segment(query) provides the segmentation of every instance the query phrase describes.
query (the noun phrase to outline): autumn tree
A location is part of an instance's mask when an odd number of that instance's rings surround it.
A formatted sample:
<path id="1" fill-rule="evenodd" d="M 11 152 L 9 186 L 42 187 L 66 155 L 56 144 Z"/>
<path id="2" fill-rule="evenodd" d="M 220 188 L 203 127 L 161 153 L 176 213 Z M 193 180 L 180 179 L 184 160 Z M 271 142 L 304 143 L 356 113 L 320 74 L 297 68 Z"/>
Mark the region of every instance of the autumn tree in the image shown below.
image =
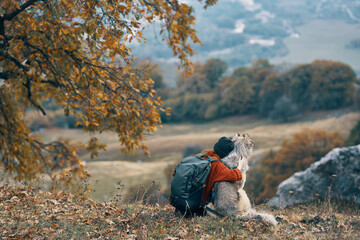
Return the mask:
<path id="1" fill-rule="evenodd" d="M 292 101 L 298 104 L 301 109 L 305 109 L 311 107 L 311 92 L 309 91 L 309 87 L 311 83 L 312 79 L 312 68 L 311 64 L 303 64 L 298 66 L 283 74 L 284 82 L 287 83 L 288 89 L 286 89 L 286 94 L 291 97 Z"/>
<path id="2" fill-rule="evenodd" d="M 251 108 L 247 110 L 253 112 L 258 111 L 260 107 L 264 109 L 264 108 L 268 108 L 267 107 L 266 103 L 261 106 L 262 100 L 261 92 L 263 88 L 262 84 L 269 75 L 276 75 L 276 73 L 273 69 L 273 65 L 270 64 L 268 60 L 264 59 L 260 59 L 254 61 L 250 67 L 240 67 L 235 69 L 232 74 L 232 77 L 247 77 L 250 81 L 251 87 L 253 92 L 253 96 L 251 106 Z M 268 98 L 268 96 L 263 94 L 264 98 Z M 271 81 L 268 81 L 270 84 L 271 86 Z M 263 116 L 265 114 L 259 114 Z"/>
<path id="3" fill-rule="evenodd" d="M 220 59 L 215 59 L 217 58 L 213 59 L 210 59 L 206 61 L 202 68 L 202 72 L 206 75 L 207 81 L 211 89 L 212 89 L 215 87 L 216 87 L 222 76 L 226 71 L 228 67 L 227 63 Z"/>
<path id="4" fill-rule="evenodd" d="M 236 77 L 228 76 L 230 77 L 225 77 L 221 83 L 221 105 L 222 115 L 228 115 L 241 114 L 245 113 L 251 109 L 254 97 L 254 92 L 252 88 L 251 83 L 249 78 L 245 76 L 240 77 Z"/>
<path id="5" fill-rule="evenodd" d="M 349 105 L 352 102 L 354 93 L 356 79 L 356 75 L 352 68 L 348 65 L 343 63 L 338 62 L 329 60 L 317 60 L 312 63 L 313 70 L 313 74 L 311 84 L 309 87 L 312 97 L 312 110 L 323 109 L 332 109 Z"/>
<path id="6" fill-rule="evenodd" d="M 0 2 L 0 79 L 0 151 L 1 163 L 6 171 L 15 173 L 18 179 L 33 179 L 40 173 L 49 173 L 54 179 L 58 169 L 63 169 L 58 178 L 65 180 L 70 171 L 81 177 L 87 176 L 76 152 L 80 145 L 64 141 L 58 141 L 47 143 L 30 131 L 24 122 L 24 112 L 32 107 L 45 115 L 46 111 L 42 105 L 43 100 L 52 99 L 63 108 L 65 115 L 75 115 L 78 124 L 83 125 L 86 132 L 109 131 L 116 133 L 125 150 L 131 152 L 141 147 L 145 152 L 149 152 L 143 142 L 145 134 L 152 133 L 160 123 L 161 99 L 156 98 L 151 78 L 142 79 L 131 67 L 134 59 L 129 43 L 133 41 L 146 42 L 141 33 L 147 25 L 157 20 L 162 22 L 162 37 L 180 60 L 180 66 L 191 72 L 192 66 L 189 58 L 194 52 L 191 44 L 200 42 L 194 29 L 194 13 L 193 8 L 177 0 L 155 0 L 121 1 L 49 0 L 45 1 L 35 0 L 6 0 Z M 86 146 L 95 156 L 99 149 L 106 148 L 93 136 Z M 218 0 L 205 0 L 204 7 L 214 4 Z"/>
<path id="7" fill-rule="evenodd" d="M 209 59 L 203 65 L 200 61 L 194 64 L 194 71 L 190 76 L 186 76 L 180 75 L 177 82 L 177 86 L 179 94 L 183 94 L 187 92 L 196 93 L 207 93 L 212 92 L 215 87 L 217 87 L 223 74 L 224 74 L 227 69 L 227 63 L 219 59 Z"/>
<path id="8" fill-rule="evenodd" d="M 304 64 L 297 67 L 284 74 L 284 81 L 288 87 L 286 93 L 292 100 L 295 103 L 303 109 L 315 110 L 324 109 L 332 109 L 349 105 L 353 101 L 352 97 L 354 93 L 356 79 L 356 75 L 349 65 L 334 61 L 328 60 L 316 60 L 310 64 Z"/>
<path id="9" fill-rule="evenodd" d="M 135 69 L 143 81 L 146 81 L 147 78 L 149 78 L 154 82 L 153 85 L 154 90 L 165 88 L 166 86 L 165 82 L 164 82 L 162 70 L 160 69 L 159 65 L 148 60 L 140 60 L 136 65 Z"/>
<path id="10" fill-rule="evenodd" d="M 235 69 L 232 74 L 233 77 L 240 77 L 245 76 L 249 78 L 249 79 L 253 79 L 254 73 L 253 69 L 246 67 L 239 67 Z"/>
<path id="11" fill-rule="evenodd" d="M 284 91 L 284 87 L 282 79 L 279 77 L 277 73 L 273 72 L 265 76 L 265 78 L 261 83 L 261 88 L 259 94 L 259 102 L 258 111 L 259 115 L 266 118 L 273 109 L 277 100 L 283 95 Z"/>
<path id="12" fill-rule="evenodd" d="M 194 65 L 194 72 L 188 76 L 180 75 L 178 80 L 177 81 L 177 87 L 178 95 L 183 95 L 187 93 L 199 93 L 197 94 L 211 92 L 211 88 L 208 81 L 207 77 L 202 70 L 203 66 L 200 62 L 196 62 Z"/>

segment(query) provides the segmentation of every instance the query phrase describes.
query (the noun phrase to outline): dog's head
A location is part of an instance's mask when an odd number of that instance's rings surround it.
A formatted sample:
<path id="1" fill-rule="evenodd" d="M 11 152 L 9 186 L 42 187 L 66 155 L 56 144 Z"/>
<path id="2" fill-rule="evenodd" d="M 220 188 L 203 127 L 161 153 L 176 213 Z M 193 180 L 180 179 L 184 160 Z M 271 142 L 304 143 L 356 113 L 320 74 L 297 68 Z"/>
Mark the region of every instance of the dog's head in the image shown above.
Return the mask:
<path id="1" fill-rule="evenodd" d="M 249 168 L 247 163 L 252 153 L 254 145 L 254 142 L 247 133 L 243 134 L 235 133 L 234 135 L 229 138 L 234 142 L 234 149 L 229 154 L 229 155 L 222 160 L 230 169 L 236 168 L 240 165 L 245 171 Z"/>
<path id="2" fill-rule="evenodd" d="M 254 145 L 254 142 L 247 133 L 243 134 L 236 133 L 230 138 L 234 143 L 234 149 L 232 153 L 236 154 L 238 156 L 246 159 L 250 157 L 252 153 Z"/>

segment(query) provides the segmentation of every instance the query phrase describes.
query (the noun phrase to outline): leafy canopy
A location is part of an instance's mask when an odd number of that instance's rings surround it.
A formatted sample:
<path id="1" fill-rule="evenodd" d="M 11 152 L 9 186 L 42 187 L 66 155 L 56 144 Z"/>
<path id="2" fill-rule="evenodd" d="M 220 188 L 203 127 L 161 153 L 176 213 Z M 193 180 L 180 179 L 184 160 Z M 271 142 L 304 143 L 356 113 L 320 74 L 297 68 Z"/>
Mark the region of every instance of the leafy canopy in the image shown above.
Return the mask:
<path id="1" fill-rule="evenodd" d="M 162 100 L 154 96 L 155 92 L 153 79 L 140 77 L 131 67 L 134 59 L 130 46 L 132 41 L 145 42 L 142 32 L 147 25 L 156 21 L 163 23 L 161 31 L 163 38 L 171 48 L 180 61 L 180 65 L 189 72 L 193 68 L 188 56 L 195 54 L 190 44 L 200 42 L 193 27 L 195 18 L 192 7 L 177 0 L 96 0 L 92 1 L 80 0 L 5 0 L 0 2 L 0 151 L 1 163 L 7 171 L 17 173 L 17 179 L 32 179 L 40 173 L 48 173 L 55 179 L 57 170 L 62 169 L 60 177 L 63 181 L 70 171 L 83 178 L 86 174 L 75 151 L 82 146 L 66 141 L 59 141 L 44 143 L 42 139 L 31 132 L 24 123 L 24 112 L 30 108 L 35 108 L 45 115 L 46 111 L 40 103 L 44 100 L 52 99 L 64 109 L 64 114 L 76 116 L 77 124 L 84 126 L 85 131 L 111 131 L 117 133 L 120 141 L 124 146 L 124 150 L 133 151 L 137 148 L 142 148 L 146 153 L 150 153 L 143 142 L 145 134 L 153 132 L 161 122 L 160 115 Z M 105 145 L 101 144 L 93 136 L 86 147 L 96 156 L 98 149 L 104 149 Z M 218 0 L 205 0 L 204 7 L 214 4 Z"/>

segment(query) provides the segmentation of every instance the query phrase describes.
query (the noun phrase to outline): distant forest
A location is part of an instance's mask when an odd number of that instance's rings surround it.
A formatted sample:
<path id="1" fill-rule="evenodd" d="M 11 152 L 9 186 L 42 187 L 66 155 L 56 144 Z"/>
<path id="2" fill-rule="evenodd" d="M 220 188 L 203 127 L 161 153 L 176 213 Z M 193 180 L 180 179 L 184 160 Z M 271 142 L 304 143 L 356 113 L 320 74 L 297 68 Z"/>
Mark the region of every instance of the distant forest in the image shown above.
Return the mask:
<path id="1" fill-rule="evenodd" d="M 148 74 L 155 82 L 154 86 L 158 94 L 165 101 L 164 105 L 172 109 L 171 116 L 162 115 L 163 122 L 203 121 L 236 115 L 253 114 L 276 121 L 281 121 L 285 122 L 293 120 L 301 116 L 305 111 L 328 110 L 352 106 L 359 107 L 359 80 L 351 67 L 346 64 L 329 60 L 317 60 L 311 63 L 291 66 L 285 64 L 279 65 L 273 65 L 267 60 L 255 60 L 250 67 L 238 67 L 228 76 L 223 76 L 228 68 L 227 63 L 219 59 L 209 59 L 203 64 L 199 62 L 195 63 L 194 73 L 188 77 L 179 76 L 176 89 L 166 88 L 159 65 L 142 62 L 138 65 L 138 69 L 144 70 L 145 66 L 149 67 Z"/>
<path id="2" fill-rule="evenodd" d="M 248 67 L 237 67 L 229 74 L 227 63 L 220 59 L 209 59 L 203 64 L 197 61 L 194 65 L 194 72 L 188 77 L 179 75 L 176 84 L 176 88 L 168 88 L 159 65 L 146 60 L 141 60 L 133 67 L 133 71 L 137 71 L 145 79 L 150 77 L 154 82 L 153 86 L 158 96 L 164 101 L 162 109 L 171 108 L 171 115 L 167 115 L 165 111 L 161 113 L 162 123 L 177 122 L 200 122 L 238 115 L 256 114 L 261 118 L 268 118 L 272 121 L 279 122 L 288 122 L 301 118 L 306 111 L 329 110 L 354 106 L 354 109 L 360 109 L 360 81 L 352 68 L 346 64 L 329 60 L 317 60 L 309 64 L 293 65 L 287 64 L 273 65 L 267 60 L 256 60 Z M 29 111 L 26 115 L 26 121 L 32 130 L 54 126 L 64 128 L 81 128 L 81 125 L 76 125 L 76 117 L 71 115 L 65 117 L 62 110 L 52 100 L 42 102 L 48 112 L 47 116 L 40 117 L 35 111 Z"/>

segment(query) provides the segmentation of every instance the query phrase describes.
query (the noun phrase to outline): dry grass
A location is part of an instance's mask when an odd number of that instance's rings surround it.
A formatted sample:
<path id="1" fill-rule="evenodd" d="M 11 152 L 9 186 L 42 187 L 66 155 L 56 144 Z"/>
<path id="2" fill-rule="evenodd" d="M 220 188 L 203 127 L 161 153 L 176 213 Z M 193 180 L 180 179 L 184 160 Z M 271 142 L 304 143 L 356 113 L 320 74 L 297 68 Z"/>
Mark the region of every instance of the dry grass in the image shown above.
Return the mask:
<path id="1" fill-rule="evenodd" d="M 116 182 L 121 180 L 125 187 L 143 183 L 144 181 L 153 180 L 161 182 L 163 188 L 167 187 L 163 172 L 168 165 L 180 160 L 182 157 L 182 150 L 188 145 L 192 145 L 199 144 L 205 148 L 211 148 L 219 137 L 231 135 L 235 132 L 248 132 L 255 141 L 255 148 L 254 155 L 260 154 L 271 149 L 277 149 L 283 140 L 291 138 L 294 133 L 300 131 L 305 128 L 323 129 L 331 131 L 336 130 L 341 132 L 344 137 L 347 137 L 351 128 L 355 125 L 360 118 L 360 113 L 346 113 L 342 115 L 336 112 L 327 112 L 315 113 L 305 117 L 306 121 L 283 124 L 273 124 L 263 120 L 259 120 L 253 116 L 234 117 L 207 123 L 199 124 L 169 124 L 160 129 L 152 136 L 148 136 L 146 143 L 152 153 L 151 158 L 147 157 L 140 151 L 133 155 L 125 155 L 120 153 L 120 146 L 117 140 L 117 136 L 109 133 L 95 134 L 100 140 L 108 145 L 108 150 L 100 154 L 98 158 L 91 160 L 88 155 L 82 156 L 88 163 L 88 169 L 92 176 L 90 180 L 90 184 L 95 190 L 92 195 L 96 200 L 101 200 L 108 199 L 114 196 L 116 187 Z M 59 137 L 65 137 L 81 141 L 87 141 L 90 135 L 80 130 L 68 130 L 46 129 L 42 134 L 45 139 L 53 140 Z"/>
<path id="2" fill-rule="evenodd" d="M 112 199 L 118 195 L 118 197 L 124 196 L 129 187 L 138 185 L 150 181 L 160 182 L 162 186 L 166 186 L 166 181 L 165 176 L 163 173 L 169 162 L 141 162 L 115 161 L 108 161 L 106 162 L 92 162 L 88 163 L 88 169 L 91 176 L 89 184 L 92 190 L 88 195 L 93 199 L 99 201 L 107 201 Z M 141 188 L 143 186 L 137 186 Z"/>
<path id="3" fill-rule="evenodd" d="M 281 239 L 360 239 L 360 210 L 358 206 L 345 205 L 333 202 L 327 203 L 317 202 L 282 210 L 262 209 L 276 216 L 279 223 L 277 227 L 268 227 L 256 221 L 245 221 L 240 219 L 230 218 L 219 219 L 208 217 L 198 217 L 187 219 L 176 213 L 170 205 L 154 206 L 138 204 L 127 205 L 114 202 L 95 203 L 84 196 L 75 196 L 62 192 L 54 193 L 44 192 L 38 189 L 24 186 L 14 187 L 3 185 L 0 189 L 0 239 L 149 239 Z"/>

